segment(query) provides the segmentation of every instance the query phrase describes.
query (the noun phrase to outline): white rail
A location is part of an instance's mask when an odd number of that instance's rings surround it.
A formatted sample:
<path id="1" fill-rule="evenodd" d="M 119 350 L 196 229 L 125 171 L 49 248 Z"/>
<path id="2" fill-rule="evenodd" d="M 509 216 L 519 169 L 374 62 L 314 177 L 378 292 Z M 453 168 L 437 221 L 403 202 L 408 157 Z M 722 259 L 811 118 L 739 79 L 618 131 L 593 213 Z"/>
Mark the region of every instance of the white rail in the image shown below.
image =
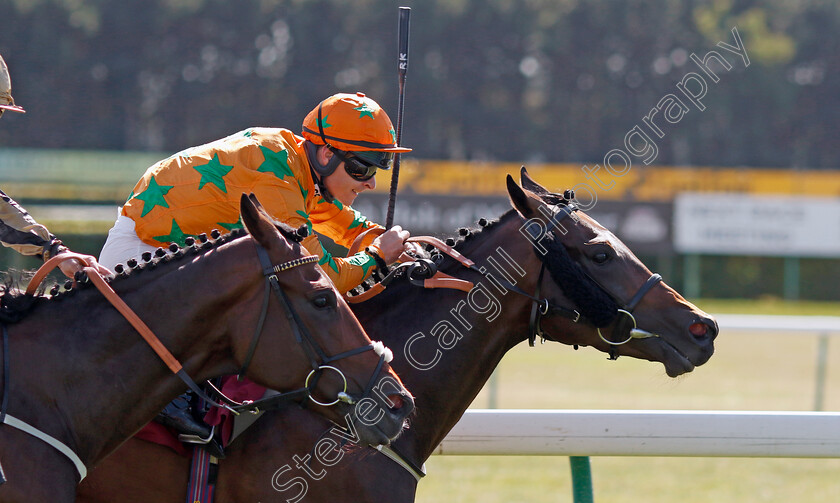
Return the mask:
<path id="1" fill-rule="evenodd" d="M 750 315 L 728 314 L 726 315 L 714 315 L 718 322 L 721 334 L 724 334 L 729 331 L 736 332 L 783 332 L 793 334 L 805 334 L 810 335 L 829 334 L 840 335 L 840 316 L 795 316 L 773 315 Z"/>
<path id="2" fill-rule="evenodd" d="M 818 412 L 737 411 L 529 410 L 492 410 L 470 409 L 438 447 L 435 454 L 450 455 L 675 456 L 774 457 L 840 458 L 840 413 Z M 828 336 L 840 335 L 840 316 L 716 315 L 721 333 L 780 332 L 788 334 L 819 336 L 817 363 L 815 409 L 820 411 L 823 400 Z"/>
<path id="3" fill-rule="evenodd" d="M 840 458 L 840 413 L 807 412 L 733 411 L 631 411 L 599 410 L 490 410 L 470 409 L 439 446 L 435 454 L 452 455 L 511 455 L 622 456 L 767 457 Z"/>

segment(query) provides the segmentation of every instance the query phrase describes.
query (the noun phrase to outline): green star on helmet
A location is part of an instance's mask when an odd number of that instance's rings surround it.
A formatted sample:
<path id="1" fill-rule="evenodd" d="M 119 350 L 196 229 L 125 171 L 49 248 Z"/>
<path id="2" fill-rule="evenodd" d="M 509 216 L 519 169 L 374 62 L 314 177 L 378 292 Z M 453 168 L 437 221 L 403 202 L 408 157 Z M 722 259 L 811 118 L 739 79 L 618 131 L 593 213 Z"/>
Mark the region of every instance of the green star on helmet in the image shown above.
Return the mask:
<path id="1" fill-rule="evenodd" d="M 360 112 L 359 118 L 361 119 L 366 116 L 371 117 L 369 118 L 374 119 L 373 113 L 376 111 L 373 107 L 372 109 L 369 104 L 365 102 L 360 106 L 353 109 Z"/>
<path id="2" fill-rule="evenodd" d="M 328 123 L 328 115 L 320 119 L 319 126 L 324 129 L 331 127 L 332 127 L 332 125 Z"/>

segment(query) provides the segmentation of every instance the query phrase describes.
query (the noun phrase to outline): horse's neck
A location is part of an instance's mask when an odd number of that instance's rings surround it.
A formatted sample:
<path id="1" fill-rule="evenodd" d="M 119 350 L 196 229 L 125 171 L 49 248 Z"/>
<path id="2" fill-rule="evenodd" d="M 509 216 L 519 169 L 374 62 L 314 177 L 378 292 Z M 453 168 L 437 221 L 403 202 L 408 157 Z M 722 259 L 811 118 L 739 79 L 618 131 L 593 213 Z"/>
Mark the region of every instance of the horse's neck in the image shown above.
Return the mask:
<path id="1" fill-rule="evenodd" d="M 62 431 L 70 431 L 70 443 L 85 462 L 95 462 L 113 449 L 155 415 L 185 385 L 172 374 L 141 337 L 92 287 L 62 301 L 52 301 L 43 306 L 18 325 L 10 328 L 12 365 L 11 381 L 19 391 L 12 393 L 8 413 L 40 425 L 60 439 Z M 214 327 L 216 309 L 207 309 L 208 305 L 218 305 L 229 291 L 213 287 L 206 260 L 202 257 L 188 267 L 179 267 L 178 263 L 162 264 L 154 271 L 143 271 L 139 277 L 115 281 L 114 286 L 122 298 L 180 361 L 187 373 L 198 379 L 221 363 L 210 360 L 210 349 L 216 342 L 223 327 Z M 200 285 L 202 301 L 189 301 Z"/>
<path id="2" fill-rule="evenodd" d="M 459 419 L 486 382 L 506 352 L 526 338 L 530 300 L 512 291 L 503 294 L 484 277 L 454 269 L 447 271 L 462 278 L 468 277 L 476 285 L 470 294 L 421 291 L 403 301 L 404 309 L 391 309 L 398 316 L 403 312 L 402 325 L 410 324 L 390 346 L 403 358 L 395 361 L 395 368 L 411 392 L 415 394 L 418 412 L 406 434 L 397 442 L 418 459 L 425 460 Z M 518 232 L 519 220 L 510 216 L 476 236 L 463 246 L 465 255 L 496 278 L 504 277 L 526 291 L 534 291 L 536 259 L 529 243 Z M 418 305 L 426 306 L 421 316 L 404 316 Z"/>

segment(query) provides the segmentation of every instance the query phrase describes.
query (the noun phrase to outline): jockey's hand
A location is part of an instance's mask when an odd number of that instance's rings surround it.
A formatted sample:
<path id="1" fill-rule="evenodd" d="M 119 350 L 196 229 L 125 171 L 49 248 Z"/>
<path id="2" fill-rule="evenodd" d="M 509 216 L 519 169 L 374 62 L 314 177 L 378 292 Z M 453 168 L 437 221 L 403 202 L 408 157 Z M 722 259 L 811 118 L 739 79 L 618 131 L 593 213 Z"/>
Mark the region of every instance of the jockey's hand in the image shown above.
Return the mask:
<path id="1" fill-rule="evenodd" d="M 384 261 L 389 264 L 396 262 L 400 256 L 406 249 L 406 241 L 410 236 L 409 232 L 396 225 L 378 237 L 373 241 L 373 245 L 379 248 L 382 252 Z"/>
<path id="2" fill-rule="evenodd" d="M 75 273 L 82 270 L 88 264 L 82 264 L 79 260 L 73 259 L 62 261 L 58 266 L 61 271 L 69 278 L 74 279 L 75 277 Z M 108 276 L 113 274 L 109 269 L 99 264 L 93 256 L 87 255 L 84 257 L 91 263 L 93 268 L 103 276 Z"/>

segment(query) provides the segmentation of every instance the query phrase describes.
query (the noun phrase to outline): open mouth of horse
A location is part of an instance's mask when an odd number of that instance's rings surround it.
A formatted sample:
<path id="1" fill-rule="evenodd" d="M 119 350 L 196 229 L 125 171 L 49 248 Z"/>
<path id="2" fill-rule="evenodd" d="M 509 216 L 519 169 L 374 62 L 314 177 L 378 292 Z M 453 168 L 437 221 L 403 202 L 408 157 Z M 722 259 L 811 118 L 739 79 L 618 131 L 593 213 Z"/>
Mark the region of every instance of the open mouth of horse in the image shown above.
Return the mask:
<path id="1" fill-rule="evenodd" d="M 348 404 L 342 404 L 341 413 L 347 420 L 352 422 L 358 436 L 358 444 L 371 446 L 388 445 L 398 437 L 408 425 L 408 419 L 415 407 L 413 398 L 408 393 L 395 393 L 387 395 L 378 395 L 359 400 L 352 405 Z"/>
<path id="2" fill-rule="evenodd" d="M 662 361 L 665 367 L 667 375 L 672 378 L 693 371 L 696 366 L 687 356 L 676 347 L 670 343 L 665 339 L 660 336 L 655 339 L 658 340 L 666 353 Z"/>
<path id="3" fill-rule="evenodd" d="M 626 345 L 625 353 L 629 356 L 645 359 L 649 361 L 662 363 L 665 367 L 668 377 L 675 377 L 693 371 L 696 366 L 694 362 L 682 351 L 661 335 L 643 330 L 634 330 L 634 332 L 639 332 L 647 335 L 634 337 L 630 343 Z"/>
<path id="4" fill-rule="evenodd" d="M 377 426 L 384 438 L 383 445 L 388 445 L 393 441 L 397 439 L 408 425 L 408 418 L 414 410 L 415 406 L 413 398 L 407 394 L 394 394 L 387 397 L 389 403 L 385 404 L 385 415 L 390 420 L 377 422 Z"/>
<path id="5" fill-rule="evenodd" d="M 654 336 L 640 340 L 640 344 L 646 344 L 655 345 L 656 349 L 651 351 L 648 360 L 653 361 L 660 361 L 665 367 L 668 377 L 675 377 L 693 371 L 696 367 L 705 363 L 713 355 L 713 345 L 709 343 L 690 347 L 690 351 L 684 351 L 664 337 L 658 334 L 650 334 Z M 713 339 L 717 331 L 717 327 L 702 322 L 698 322 L 691 325 L 690 330 L 695 339 L 702 340 L 708 335 Z M 700 329 L 695 327 L 699 325 L 703 325 L 702 333 L 699 333 Z"/>

